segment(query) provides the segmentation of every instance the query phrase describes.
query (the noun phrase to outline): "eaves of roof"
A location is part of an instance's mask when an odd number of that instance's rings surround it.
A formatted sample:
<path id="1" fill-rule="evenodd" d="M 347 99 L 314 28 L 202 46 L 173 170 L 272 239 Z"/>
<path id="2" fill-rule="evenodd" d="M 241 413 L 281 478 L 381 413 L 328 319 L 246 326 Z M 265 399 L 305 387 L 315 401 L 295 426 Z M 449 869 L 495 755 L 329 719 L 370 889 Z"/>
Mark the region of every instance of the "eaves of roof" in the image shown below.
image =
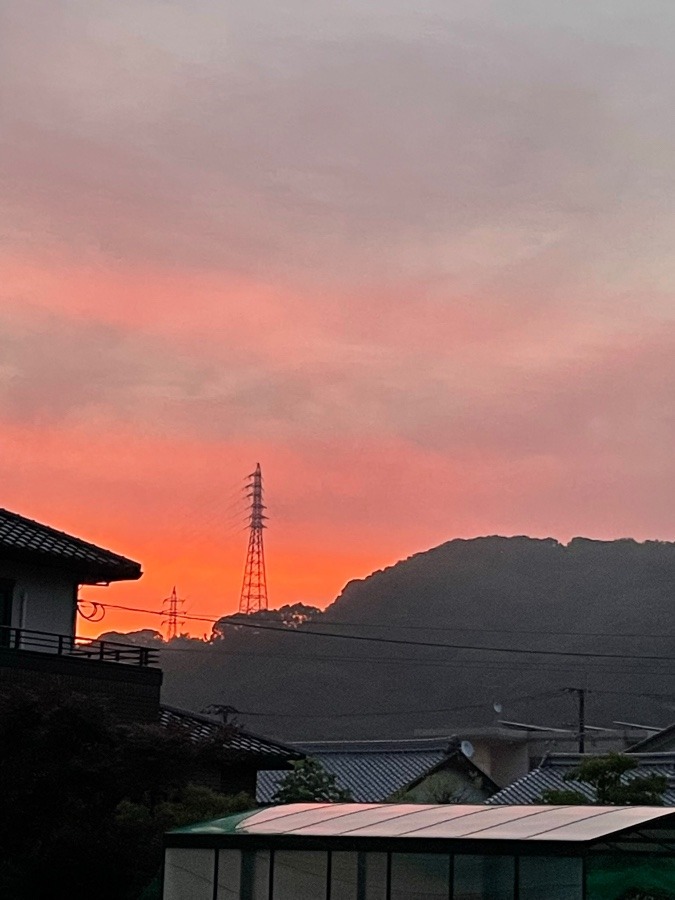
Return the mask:
<path id="1" fill-rule="evenodd" d="M 669 751 L 675 751 L 675 722 L 660 731 L 652 734 L 636 743 L 629 748 L 629 752 L 641 753 L 654 751 L 658 752 Z"/>
<path id="2" fill-rule="evenodd" d="M 237 759 L 254 757 L 260 768 L 288 769 L 290 762 L 304 758 L 304 753 L 295 748 L 237 728 L 227 730 L 223 745 L 223 749 L 227 755 Z M 160 705 L 160 724 L 168 728 L 179 728 L 187 732 L 191 740 L 195 742 L 217 738 L 223 731 L 223 724 L 216 718 L 166 705 Z"/>
<path id="3" fill-rule="evenodd" d="M 88 542 L 0 507 L 0 559 L 22 562 L 67 570 L 73 574 L 80 583 L 88 584 L 139 579 L 143 573 L 139 563 Z"/>

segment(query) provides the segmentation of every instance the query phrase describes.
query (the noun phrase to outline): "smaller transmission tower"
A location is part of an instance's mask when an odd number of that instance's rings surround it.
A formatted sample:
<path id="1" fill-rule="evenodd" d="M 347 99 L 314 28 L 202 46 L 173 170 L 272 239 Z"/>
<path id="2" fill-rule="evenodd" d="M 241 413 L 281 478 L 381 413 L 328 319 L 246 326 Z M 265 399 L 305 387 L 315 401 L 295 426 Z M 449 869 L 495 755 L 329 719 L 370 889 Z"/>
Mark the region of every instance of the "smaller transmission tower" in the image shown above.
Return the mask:
<path id="1" fill-rule="evenodd" d="M 162 606 L 162 612 L 165 617 L 160 624 L 167 627 L 167 634 L 166 639 L 169 641 L 177 637 L 179 633 L 179 626 L 183 625 L 185 621 L 181 618 L 182 606 L 184 601 L 178 597 L 175 585 L 170 596 L 164 599 Z"/>
<path id="2" fill-rule="evenodd" d="M 238 613 L 248 614 L 268 608 L 268 603 L 263 538 L 264 523 L 267 518 L 264 514 L 263 491 L 261 468 L 259 462 L 254 471 L 249 477 L 246 496 L 250 499 L 249 530 L 249 540 Z"/>

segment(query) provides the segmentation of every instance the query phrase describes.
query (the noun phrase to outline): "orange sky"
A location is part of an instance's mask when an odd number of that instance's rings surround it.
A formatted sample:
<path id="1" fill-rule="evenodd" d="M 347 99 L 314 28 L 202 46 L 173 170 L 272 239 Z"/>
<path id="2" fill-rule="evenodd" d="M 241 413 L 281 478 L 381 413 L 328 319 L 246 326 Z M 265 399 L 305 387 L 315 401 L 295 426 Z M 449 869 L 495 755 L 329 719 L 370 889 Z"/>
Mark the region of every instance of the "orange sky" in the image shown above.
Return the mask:
<path id="1" fill-rule="evenodd" d="M 182 0 L 7 0 L 0 11 L 0 81 L 3 103 L 0 319 L 1 504 L 140 560 L 146 574 L 138 584 L 85 591 L 108 602 L 157 608 L 175 583 L 193 611 L 216 616 L 236 608 L 245 551 L 235 498 L 257 460 L 263 465 L 270 515 L 267 555 L 271 603 L 330 603 L 348 580 L 453 537 L 488 533 L 674 539 L 675 338 L 673 57 L 670 42 L 675 11 L 651 0 L 621 4 L 476 2 L 373 0 L 369 4 L 258 0 L 232 5 Z M 110 612 L 102 625 L 82 627 L 83 633 L 154 626 L 153 617 Z"/>

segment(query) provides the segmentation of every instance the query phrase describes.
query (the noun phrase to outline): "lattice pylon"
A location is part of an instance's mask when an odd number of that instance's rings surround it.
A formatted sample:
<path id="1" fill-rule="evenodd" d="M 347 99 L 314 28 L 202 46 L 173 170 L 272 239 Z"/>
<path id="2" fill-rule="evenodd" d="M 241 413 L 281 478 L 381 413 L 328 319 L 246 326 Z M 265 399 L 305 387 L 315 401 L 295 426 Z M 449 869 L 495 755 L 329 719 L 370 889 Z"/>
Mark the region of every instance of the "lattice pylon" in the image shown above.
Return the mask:
<path id="1" fill-rule="evenodd" d="M 249 476 L 247 496 L 250 500 L 249 539 L 239 606 L 239 613 L 248 614 L 268 608 L 268 604 L 263 534 L 267 517 L 264 512 L 262 476 L 260 464 L 256 463 L 255 471 Z"/>
<path id="2" fill-rule="evenodd" d="M 165 617 L 160 624 L 167 627 L 167 641 L 174 639 L 179 635 L 179 627 L 183 625 L 185 621 L 181 618 L 182 606 L 184 601 L 178 597 L 175 585 L 170 596 L 163 601 L 162 608 L 162 612 Z"/>

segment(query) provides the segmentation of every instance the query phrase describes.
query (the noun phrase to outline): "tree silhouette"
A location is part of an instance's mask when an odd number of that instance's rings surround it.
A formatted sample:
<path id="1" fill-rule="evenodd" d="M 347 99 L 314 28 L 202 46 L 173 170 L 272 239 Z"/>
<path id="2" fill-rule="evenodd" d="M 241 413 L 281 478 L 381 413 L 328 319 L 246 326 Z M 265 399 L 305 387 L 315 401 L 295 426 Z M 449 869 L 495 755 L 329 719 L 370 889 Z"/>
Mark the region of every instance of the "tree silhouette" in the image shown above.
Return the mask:
<path id="1" fill-rule="evenodd" d="M 335 776 L 327 772 L 318 760 L 311 758 L 292 763 L 293 769 L 283 778 L 276 791 L 272 802 L 281 804 L 301 802 L 348 802 L 353 800 L 351 793 L 338 785 Z"/>
<path id="2" fill-rule="evenodd" d="M 664 792 L 668 785 L 667 777 L 658 775 L 636 775 L 626 779 L 627 774 L 637 768 L 636 760 L 627 755 L 614 752 L 603 756 L 591 757 L 564 775 L 564 782 L 587 785 L 593 792 L 592 798 L 585 793 L 574 788 L 547 790 L 542 795 L 543 802 L 551 804 L 568 805 L 662 805 Z"/>

